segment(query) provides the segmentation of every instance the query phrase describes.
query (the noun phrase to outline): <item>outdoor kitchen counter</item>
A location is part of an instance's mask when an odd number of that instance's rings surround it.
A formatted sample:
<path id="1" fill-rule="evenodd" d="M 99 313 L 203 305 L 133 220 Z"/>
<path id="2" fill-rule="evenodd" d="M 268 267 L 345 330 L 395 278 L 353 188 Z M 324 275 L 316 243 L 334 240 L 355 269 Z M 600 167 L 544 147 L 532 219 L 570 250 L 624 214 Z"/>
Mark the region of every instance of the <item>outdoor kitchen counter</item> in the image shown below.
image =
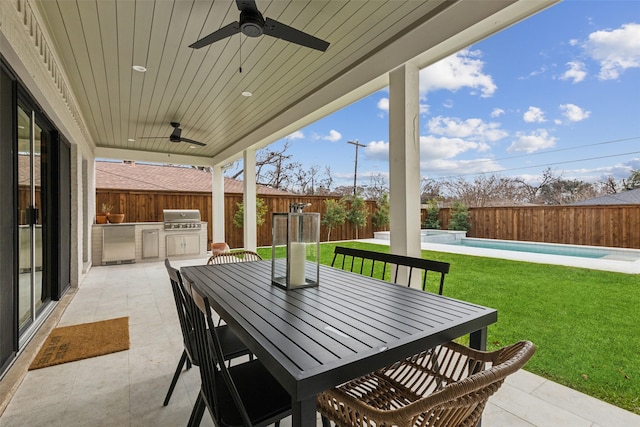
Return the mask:
<path id="1" fill-rule="evenodd" d="M 126 223 L 116 224 L 93 224 L 91 241 L 92 247 L 92 265 L 97 266 L 103 265 L 102 259 L 103 237 L 103 228 L 133 226 L 135 230 L 135 260 L 120 260 L 116 262 L 111 262 L 106 265 L 124 262 L 145 262 L 162 260 L 167 257 L 174 259 L 207 256 L 207 222 L 202 222 L 199 230 L 164 230 L 164 222 L 146 222 Z M 157 249 L 143 246 L 143 235 L 153 231 L 157 232 Z M 153 239 L 145 239 L 146 242 L 153 242 Z M 150 252 L 153 256 L 148 256 Z"/>

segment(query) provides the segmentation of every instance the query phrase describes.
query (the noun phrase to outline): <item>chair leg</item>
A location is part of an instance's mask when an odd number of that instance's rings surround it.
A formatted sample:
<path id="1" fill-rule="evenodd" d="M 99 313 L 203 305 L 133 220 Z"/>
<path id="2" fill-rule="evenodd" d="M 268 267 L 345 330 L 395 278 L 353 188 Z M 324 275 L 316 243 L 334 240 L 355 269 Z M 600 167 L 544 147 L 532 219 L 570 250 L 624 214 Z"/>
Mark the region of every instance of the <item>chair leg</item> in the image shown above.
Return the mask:
<path id="1" fill-rule="evenodd" d="M 331 423 L 330 423 L 329 419 L 324 416 L 322 416 L 322 423 L 323 427 L 331 427 Z"/>
<path id="2" fill-rule="evenodd" d="M 190 364 L 190 361 L 188 361 L 186 350 L 183 350 L 183 352 L 175 372 L 169 389 L 165 398 L 163 405 L 166 406 L 168 405 L 170 399 L 182 369 L 185 363 L 186 362 Z"/>
<path id="3" fill-rule="evenodd" d="M 199 393 L 193 409 L 190 418 L 188 422 L 188 427 L 196 427 L 200 425 L 206 406 L 201 394 Z"/>

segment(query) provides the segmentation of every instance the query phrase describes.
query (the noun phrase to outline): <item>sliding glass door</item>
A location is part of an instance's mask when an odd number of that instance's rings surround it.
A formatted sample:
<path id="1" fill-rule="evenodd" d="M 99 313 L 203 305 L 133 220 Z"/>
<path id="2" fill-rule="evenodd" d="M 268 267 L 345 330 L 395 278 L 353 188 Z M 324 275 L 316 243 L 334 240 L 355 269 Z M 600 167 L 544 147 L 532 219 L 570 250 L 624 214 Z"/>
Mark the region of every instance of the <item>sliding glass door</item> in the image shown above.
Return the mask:
<path id="1" fill-rule="evenodd" d="M 45 277 L 43 230 L 46 225 L 43 220 L 43 196 L 46 192 L 46 181 L 43 177 L 46 164 L 43 160 L 43 153 L 50 133 L 44 130 L 37 117 L 36 112 L 24 103 L 20 103 L 17 108 L 18 158 L 18 263 L 19 267 L 18 294 L 18 324 L 21 335 L 32 324 L 36 321 L 40 309 L 50 298 L 51 293 Z"/>

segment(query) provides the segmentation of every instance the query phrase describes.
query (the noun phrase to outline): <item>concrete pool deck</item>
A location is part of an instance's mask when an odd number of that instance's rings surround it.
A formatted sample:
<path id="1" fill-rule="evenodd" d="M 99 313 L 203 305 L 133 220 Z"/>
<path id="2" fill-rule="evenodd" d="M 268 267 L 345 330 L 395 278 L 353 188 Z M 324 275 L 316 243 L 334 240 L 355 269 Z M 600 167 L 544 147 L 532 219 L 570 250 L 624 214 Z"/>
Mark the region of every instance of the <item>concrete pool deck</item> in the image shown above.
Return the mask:
<path id="1" fill-rule="evenodd" d="M 631 274 L 640 274 L 640 259 L 634 262 L 614 259 L 595 258 L 584 258 L 573 256 L 553 255 L 525 252 L 480 248 L 438 243 L 422 243 L 421 246 L 423 250 L 487 257 L 546 264 L 560 265 L 599 270 Z M 391 244 L 389 240 L 375 239 L 360 239 L 359 242 L 387 245 Z"/>

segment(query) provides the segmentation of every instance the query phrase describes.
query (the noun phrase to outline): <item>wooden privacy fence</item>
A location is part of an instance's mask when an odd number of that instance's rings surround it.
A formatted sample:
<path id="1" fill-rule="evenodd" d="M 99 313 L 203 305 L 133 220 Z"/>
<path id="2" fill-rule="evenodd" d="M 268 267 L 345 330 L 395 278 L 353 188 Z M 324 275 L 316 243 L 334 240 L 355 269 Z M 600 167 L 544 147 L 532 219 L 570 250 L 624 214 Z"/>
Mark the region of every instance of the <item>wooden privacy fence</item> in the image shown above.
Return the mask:
<path id="1" fill-rule="evenodd" d="M 605 205 L 601 206 L 529 206 L 469 208 L 469 216 L 471 227 L 467 235 L 471 237 L 613 247 L 640 249 L 640 205 Z M 162 209 L 199 209 L 203 220 L 209 223 L 207 239 L 212 240 L 212 213 L 210 193 L 161 192 L 122 190 L 98 190 L 96 192 L 96 205 L 98 209 L 104 202 L 113 205 L 113 213 L 125 213 L 125 222 L 162 222 Z M 260 195 L 268 208 L 264 224 L 257 228 L 257 242 L 259 246 L 271 245 L 271 214 L 275 212 L 288 212 L 290 203 L 312 203 L 305 211 L 325 213 L 325 199 L 340 199 L 332 196 L 309 196 L 291 197 L 279 195 Z M 242 194 L 225 193 L 225 232 L 227 243 L 233 248 L 243 247 L 243 230 L 233 225 L 233 216 L 237 210 L 236 204 L 242 202 Z M 341 226 L 334 228 L 331 233 L 331 241 L 355 239 L 355 229 L 347 222 Z M 369 217 L 366 225 L 358 230 L 358 238 L 372 238 L 375 230 Z M 448 229 L 450 209 L 440 209 L 441 229 Z M 375 202 L 367 200 L 366 205 L 370 213 L 375 212 Z M 327 240 L 327 228 L 321 225 L 321 241 Z M 422 221 L 427 212 L 422 209 Z"/>
<path id="2" fill-rule="evenodd" d="M 640 249 L 640 205 L 593 205 L 589 206 L 528 206 L 469 208 L 469 220 L 471 227 L 467 233 L 467 237 L 541 242 Z M 448 229 L 450 209 L 440 209 L 441 228 Z"/>
<path id="3" fill-rule="evenodd" d="M 210 193 L 161 192 L 151 191 L 96 189 L 96 206 L 98 211 L 103 203 L 111 204 L 113 208 L 112 213 L 125 213 L 125 222 L 163 222 L 163 209 L 196 209 L 200 210 L 202 221 L 208 222 L 208 240 L 212 242 L 212 197 Z M 271 242 L 271 218 L 273 212 L 288 212 L 290 203 L 312 203 L 304 212 L 319 212 L 322 217 L 325 212 L 325 205 L 324 200 L 329 199 L 339 200 L 341 197 L 329 196 L 309 196 L 291 197 L 279 195 L 259 195 L 265 202 L 267 209 L 264 223 L 257 228 L 257 246 L 269 246 Z M 243 229 L 236 227 L 233 223 L 233 217 L 237 209 L 237 204 L 243 201 L 243 194 L 231 193 L 225 193 L 225 239 L 231 248 L 243 248 Z M 334 227 L 331 232 L 331 240 L 350 240 L 356 237 L 354 228 L 346 221 L 342 226 Z M 365 226 L 358 229 L 358 238 L 372 238 L 374 230 L 369 216 Z M 328 230 L 322 224 L 320 237 L 322 241 L 327 241 Z M 366 206 L 370 213 L 375 212 L 375 201 L 366 201 Z"/>

